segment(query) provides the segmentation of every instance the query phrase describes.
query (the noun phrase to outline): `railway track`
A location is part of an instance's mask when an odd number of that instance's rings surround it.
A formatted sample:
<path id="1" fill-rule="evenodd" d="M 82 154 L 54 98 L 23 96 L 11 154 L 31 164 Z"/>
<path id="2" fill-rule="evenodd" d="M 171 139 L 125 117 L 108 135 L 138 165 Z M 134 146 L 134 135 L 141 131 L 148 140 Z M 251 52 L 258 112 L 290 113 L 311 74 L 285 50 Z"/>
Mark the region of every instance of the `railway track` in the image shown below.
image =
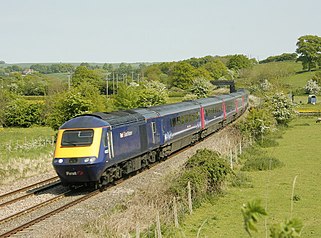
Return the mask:
<path id="1" fill-rule="evenodd" d="M 41 193 L 52 188 L 60 185 L 61 183 L 57 176 L 52 178 L 51 178 L 22 188 L 0 195 L 0 208 L 27 198 Z"/>
<path id="2" fill-rule="evenodd" d="M 10 236 L 28 228 L 29 227 L 58 213 L 63 211 L 70 207 L 75 205 L 95 195 L 101 191 L 99 190 L 95 190 L 83 193 L 81 188 L 74 190 L 69 190 L 55 197 L 24 210 L 14 214 L 1 220 L 0 221 L 0 225 L 2 225 L 2 228 L 0 231 L 0 237 L 10 237 Z"/>

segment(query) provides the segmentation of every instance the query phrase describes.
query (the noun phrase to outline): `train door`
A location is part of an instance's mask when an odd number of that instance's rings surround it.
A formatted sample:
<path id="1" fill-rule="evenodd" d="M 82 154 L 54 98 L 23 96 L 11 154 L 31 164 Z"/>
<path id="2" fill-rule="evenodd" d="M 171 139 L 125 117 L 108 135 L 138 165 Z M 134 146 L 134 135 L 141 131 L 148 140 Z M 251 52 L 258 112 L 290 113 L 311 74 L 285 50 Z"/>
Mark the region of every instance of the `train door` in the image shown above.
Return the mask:
<path id="1" fill-rule="evenodd" d="M 109 130 L 107 133 L 107 143 L 109 154 L 109 158 L 112 159 L 114 158 L 114 152 L 113 137 L 112 130 Z"/>

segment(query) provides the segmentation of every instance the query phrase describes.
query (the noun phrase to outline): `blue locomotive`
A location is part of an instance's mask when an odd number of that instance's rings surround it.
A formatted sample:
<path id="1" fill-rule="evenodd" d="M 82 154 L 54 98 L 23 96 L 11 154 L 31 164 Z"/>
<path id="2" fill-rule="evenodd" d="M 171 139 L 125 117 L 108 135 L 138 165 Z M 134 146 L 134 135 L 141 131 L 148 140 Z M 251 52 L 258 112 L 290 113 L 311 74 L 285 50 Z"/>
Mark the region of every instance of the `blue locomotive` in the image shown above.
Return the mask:
<path id="1" fill-rule="evenodd" d="M 96 185 L 106 184 L 146 167 L 150 164 L 163 159 L 174 152 L 194 143 L 223 127 L 237 118 L 245 111 L 248 105 L 248 94 L 243 89 L 234 93 L 172 104 L 107 113 L 100 112 L 78 116 L 66 122 L 59 128 L 53 162 L 53 166 L 64 185 L 75 185 L 79 184 Z"/>

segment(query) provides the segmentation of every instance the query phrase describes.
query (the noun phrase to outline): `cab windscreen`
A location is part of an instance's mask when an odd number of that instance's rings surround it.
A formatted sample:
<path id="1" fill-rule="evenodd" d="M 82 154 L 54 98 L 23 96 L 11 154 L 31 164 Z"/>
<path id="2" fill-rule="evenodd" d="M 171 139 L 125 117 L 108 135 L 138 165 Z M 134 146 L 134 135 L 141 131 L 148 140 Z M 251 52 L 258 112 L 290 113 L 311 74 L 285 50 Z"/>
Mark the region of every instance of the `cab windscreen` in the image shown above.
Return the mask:
<path id="1" fill-rule="evenodd" d="M 64 146 L 87 146 L 92 144 L 93 140 L 94 131 L 91 129 L 89 130 L 68 130 L 63 132 L 61 145 Z"/>

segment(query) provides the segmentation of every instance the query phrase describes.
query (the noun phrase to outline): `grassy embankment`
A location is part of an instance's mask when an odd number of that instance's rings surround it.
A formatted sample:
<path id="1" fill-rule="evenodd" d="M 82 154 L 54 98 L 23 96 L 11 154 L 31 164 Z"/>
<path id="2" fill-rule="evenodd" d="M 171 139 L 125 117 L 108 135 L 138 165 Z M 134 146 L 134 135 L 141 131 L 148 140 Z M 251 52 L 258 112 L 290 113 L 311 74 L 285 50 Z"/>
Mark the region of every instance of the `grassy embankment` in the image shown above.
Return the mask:
<path id="1" fill-rule="evenodd" d="M 51 157 L 53 150 L 53 137 L 54 133 L 53 130 L 47 127 L 34 127 L 30 128 L 0 128 L 0 185 L 18 178 L 22 178 L 42 173 L 52 169 L 51 164 Z"/>
<path id="2" fill-rule="evenodd" d="M 313 118 L 300 118 L 295 120 L 290 124 L 290 128 L 284 133 L 283 138 L 278 139 L 279 146 L 266 149 L 272 157 L 277 158 L 284 163 L 283 167 L 269 171 L 247 172 L 252 181 L 253 188 L 230 188 L 224 196 L 219 198 L 213 203 L 204 204 L 199 208 L 194 211 L 193 215 L 186 217 L 181 225 L 186 237 L 195 237 L 198 230 L 201 225 L 205 221 L 200 237 L 248 237 L 243 228 L 243 223 L 241 211 L 242 204 L 255 199 L 261 199 L 263 205 L 267 204 L 267 210 L 268 214 L 267 221 L 268 227 L 273 224 L 283 222 L 286 218 L 290 218 L 291 196 L 292 185 L 294 177 L 298 175 L 295 188 L 295 200 L 293 212 L 293 217 L 299 218 L 303 221 L 304 225 L 302 237 L 320 237 L 321 231 L 321 208 L 319 203 L 321 195 L 321 190 L 319 184 L 321 169 L 320 124 L 316 124 Z M 265 237 L 264 218 L 260 218 L 258 226 L 259 232 L 253 237 Z"/>

